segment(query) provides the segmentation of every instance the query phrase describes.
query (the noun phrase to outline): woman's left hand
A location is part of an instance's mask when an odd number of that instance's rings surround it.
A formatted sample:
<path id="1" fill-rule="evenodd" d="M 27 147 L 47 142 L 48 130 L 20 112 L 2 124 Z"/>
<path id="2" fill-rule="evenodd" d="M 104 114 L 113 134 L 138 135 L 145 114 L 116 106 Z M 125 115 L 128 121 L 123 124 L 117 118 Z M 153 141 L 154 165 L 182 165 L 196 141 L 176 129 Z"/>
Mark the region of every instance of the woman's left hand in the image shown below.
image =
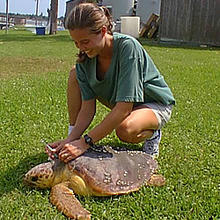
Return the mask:
<path id="1" fill-rule="evenodd" d="M 89 147 L 85 142 L 83 138 L 68 143 L 63 146 L 59 153 L 59 159 L 66 163 L 73 159 L 74 159 L 84 153 Z"/>

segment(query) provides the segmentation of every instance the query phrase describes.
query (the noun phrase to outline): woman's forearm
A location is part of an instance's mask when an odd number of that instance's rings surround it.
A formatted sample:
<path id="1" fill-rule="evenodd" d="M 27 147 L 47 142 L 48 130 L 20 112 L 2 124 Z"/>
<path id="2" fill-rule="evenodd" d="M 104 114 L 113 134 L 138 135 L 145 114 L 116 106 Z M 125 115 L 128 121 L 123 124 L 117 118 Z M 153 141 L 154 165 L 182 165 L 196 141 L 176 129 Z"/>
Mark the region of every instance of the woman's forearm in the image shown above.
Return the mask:
<path id="1" fill-rule="evenodd" d="M 117 104 L 105 118 L 102 122 L 89 132 L 88 134 L 93 140 L 93 142 L 96 142 L 100 140 L 109 134 L 116 128 L 120 125 L 123 120 L 131 113 L 133 107 L 133 103 L 125 103 L 119 102 L 121 103 L 117 103 Z"/>
<path id="2" fill-rule="evenodd" d="M 69 139 L 74 140 L 79 139 L 80 137 L 83 133 L 88 127 L 93 119 L 95 114 L 96 108 L 95 100 L 91 100 L 87 101 L 83 101 L 82 103 L 82 106 L 79 113 L 74 127 L 72 131 L 68 137 Z"/>

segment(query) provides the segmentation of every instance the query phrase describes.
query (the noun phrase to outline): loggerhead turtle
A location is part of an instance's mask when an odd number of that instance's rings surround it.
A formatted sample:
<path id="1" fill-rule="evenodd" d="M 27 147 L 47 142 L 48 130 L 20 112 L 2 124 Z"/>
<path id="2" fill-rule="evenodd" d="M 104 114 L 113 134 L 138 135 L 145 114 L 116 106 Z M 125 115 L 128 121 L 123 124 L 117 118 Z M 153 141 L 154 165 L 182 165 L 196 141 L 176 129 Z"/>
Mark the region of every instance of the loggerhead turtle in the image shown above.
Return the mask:
<path id="1" fill-rule="evenodd" d="M 165 179 L 163 176 L 154 174 L 158 166 L 157 162 L 149 155 L 140 151 L 118 151 L 114 150 L 110 147 L 102 147 L 99 151 L 92 149 L 87 150 L 84 154 L 66 164 L 57 159 L 49 162 L 40 164 L 33 168 L 25 175 L 24 180 L 25 183 L 30 186 L 40 188 L 52 188 L 50 198 L 51 203 L 53 204 L 68 217 L 74 219 L 90 219 L 92 214 L 83 207 L 74 195 L 74 193 L 87 196 L 107 196 L 125 194 L 138 190 L 142 186 L 146 184 L 160 186 L 164 185 Z"/>

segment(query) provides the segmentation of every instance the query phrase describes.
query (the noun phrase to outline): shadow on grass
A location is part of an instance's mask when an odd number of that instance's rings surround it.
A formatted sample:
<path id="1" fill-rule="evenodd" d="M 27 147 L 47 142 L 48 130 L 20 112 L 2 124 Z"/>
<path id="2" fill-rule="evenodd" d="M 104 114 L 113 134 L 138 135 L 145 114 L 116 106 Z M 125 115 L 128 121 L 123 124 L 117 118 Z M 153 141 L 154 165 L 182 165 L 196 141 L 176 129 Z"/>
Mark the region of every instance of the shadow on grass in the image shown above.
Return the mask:
<path id="1" fill-rule="evenodd" d="M 107 143 L 102 142 L 104 143 L 100 142 L 102 143 L 99 145 L 103 145 L 112 147 L 114 149 L 119 151 L 132 150 L 142 151 L 142 147 L 139 146 L 141 145 L 135 144 L 129 144 L 118 142 L 113 141 L 115 142 L 113 142 L 111 141 Z"/>
<path id="2" fill-rule="evenodd" d="M 45 153 L 42 153 L 31 156 L 29 156 L 19 161 L 18 165 L 14 167 L 10 167 L 3 173 L 4 172 L 0 172 L 0 180 L 1 178 L 0 185 L 0 197 L 4 194 L 6 194 L 14 190 L 15 188 L 21 191 L 25 192 L 28 188 L 23 183 L 23 178 L 27 171 L 38 164 L 39 164 L 47 160 L 47 157 Z"/>
<path id="3" fill-rule="evenodd" d="M 220 50 L 220 46 L 211 45 L 207 45 L 199 46 L 201 45 L 197 43 L 183 42 L 170 42 L 155 40 L 145 38 L 142 38 L 138 39 L 141 44 L 145 46 L 151 46 L 163 48 L 177 48 L 186 49 L 203 50 Z"/>
<path id="4" fill-rule="evenodd" d="M 69 34 L 64 32 L 58 32 L 58 34 L 54 35 L 48 35 L 50 34 L 42 35 L 38 35 L 34 34 L 29 31 L 25 30 L 21 31 L 17 31 L 13 30 L 14 31 L 7 33 L 9 34 L 2 34 L 0 31 L 0 41 L 5 42 L 9 42 L 16 41 L 14 42 L 35 41 L 44 40 L 48 41 L 61 42 L 66 42 L 71 41 Z M 200 44 L 191 43 L 175 42 L 166 42 L 144 38 L 140 38 L 138 39 L 141 44 L 145 46 L 150 46 L 166 48 L 178 48 L 185 49 L 206 50 L 220 50 L 220 46 L 208 45 L 204 46 L 206 47 L 200 47 Z"/>
<path id="5" fill-rule="evenodd" d="M 71 41 L 69 35 L 44 35 L 26 34 L 16 34 L 18 35 L 12 34 L 7 34 L 3 35 L 0 35 L 0 41 L 5 42 L 10 42 L 14 41 L 17 42 L 22 41 L 20 42 L 29 41 L 44 40 L 57 41 L 62 42 Z"/>

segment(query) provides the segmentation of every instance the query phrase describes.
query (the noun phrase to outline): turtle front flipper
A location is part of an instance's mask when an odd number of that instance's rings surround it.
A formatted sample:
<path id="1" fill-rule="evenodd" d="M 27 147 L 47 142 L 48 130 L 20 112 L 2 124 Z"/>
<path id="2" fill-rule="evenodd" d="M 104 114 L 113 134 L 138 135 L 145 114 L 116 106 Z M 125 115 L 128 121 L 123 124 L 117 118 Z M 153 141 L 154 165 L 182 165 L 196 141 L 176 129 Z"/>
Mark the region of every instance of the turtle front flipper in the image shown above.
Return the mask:
<path id="1" fill-rule="evenodd" d="M 58 210 L 62 212 L 68 217 L 72 219 L 89 220 L 91 219 L 91 215 L 90 212 L 83 208 L 82 206 L 75 196 L 73 192 L 69 187 L 68 189 L 68 182 L 64 183 L 62 183 L 58 184 L 53 187 L 52 188 L 50 198 L 51 203 L 56 206 Z"/>

